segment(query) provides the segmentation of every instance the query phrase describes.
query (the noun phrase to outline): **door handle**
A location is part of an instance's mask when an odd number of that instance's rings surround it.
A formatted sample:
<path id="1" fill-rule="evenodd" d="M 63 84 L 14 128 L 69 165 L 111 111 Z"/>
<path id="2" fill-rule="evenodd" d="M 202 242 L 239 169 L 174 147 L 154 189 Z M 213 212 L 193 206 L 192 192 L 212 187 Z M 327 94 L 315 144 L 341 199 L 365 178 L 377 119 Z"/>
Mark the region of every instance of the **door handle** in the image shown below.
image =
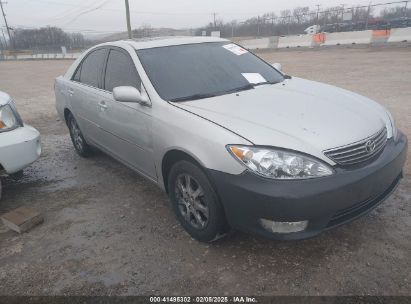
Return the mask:
<path id="1" fill-rule="evenodd" d="M 102 111 L 103 111 L 107 109 L 109 107 L 104 103 L 106 102 L 102 101 L 98 104 L 100 108 Z"/>
<path id="2" fill-rule="evenodd" d="M 74 94 L 74 90 L 72 89 L 68 89 L 68 92 L 70 96 L 73 96 Z"/>

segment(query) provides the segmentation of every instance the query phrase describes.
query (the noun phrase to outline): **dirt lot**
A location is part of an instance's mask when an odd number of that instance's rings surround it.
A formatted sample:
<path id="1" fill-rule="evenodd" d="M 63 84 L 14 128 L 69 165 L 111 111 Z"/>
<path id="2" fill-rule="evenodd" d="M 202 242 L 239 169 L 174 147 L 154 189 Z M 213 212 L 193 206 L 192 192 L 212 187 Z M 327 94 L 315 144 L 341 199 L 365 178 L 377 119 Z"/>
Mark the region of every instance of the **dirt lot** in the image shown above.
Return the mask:
<path id="1" fill-rule="evenodd" d="M 17 235 L 0 225 L 0 294 L 15 295 L 95 294 L 122 295 L 149 294 L 224 295 L 243 294 L 266 295 L 411 295 L 411 169 L 408 161 L 404 179 L 394 195 L 369 215 L 348 225 L 323 234 L 313 239 L 295 242 L 279 242 L 237 233 L 212 245 L 201 244 L 191 239 L 177 223 L 164 194 L 152 184 L 119 163 L 102 154 L 90 159 L 83 159 L 76 155 L 70 141 L 66 127 L 57 118 L 54 107 L 53 78 L 65 72 L 71 61 L 29 61 L 25 62 L 0 62 L 0 89 L 9 93 L 15 98 L 24 120 L 39 129 L 42 134 L 44 152 L 40 160 L 25 170 L 23 180 L 4 179 L 4 196 L 0 204 L 0 214 L 23 205 L 43 212 L 46 222 L 27 233 Z M 392 111 L 401 129 L 411 138 L 411 47 L 397 48 L 332 49 L 262 53 L 270 61 L 281 62 L 285 71 L 289 74 L 330 83 L 361 93 L 379 101 Z"/>

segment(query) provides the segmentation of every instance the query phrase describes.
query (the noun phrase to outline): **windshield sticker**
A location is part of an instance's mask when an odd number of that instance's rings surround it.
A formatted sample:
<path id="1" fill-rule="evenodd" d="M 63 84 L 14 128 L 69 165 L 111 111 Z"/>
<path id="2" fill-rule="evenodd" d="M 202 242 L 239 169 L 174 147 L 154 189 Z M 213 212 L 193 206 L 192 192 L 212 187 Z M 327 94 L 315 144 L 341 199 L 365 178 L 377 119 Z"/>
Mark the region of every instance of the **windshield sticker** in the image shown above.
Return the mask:
<path id="1" fill-rule="evenodd" d="M 235 44 L 230 43 L 232 44 L 223 45 L 223 49 L 224 48 L 233 53 L 239 56 L 240 55 L 242 55 L 249 52 L 245 49 Z"/>
<path id="2" fill-rule="evenodd" d="M 257 84 L 266 82 L 266 80 L 261 74 L 257 73 L 241 73 L 244 78 L 251 84 Z"/>

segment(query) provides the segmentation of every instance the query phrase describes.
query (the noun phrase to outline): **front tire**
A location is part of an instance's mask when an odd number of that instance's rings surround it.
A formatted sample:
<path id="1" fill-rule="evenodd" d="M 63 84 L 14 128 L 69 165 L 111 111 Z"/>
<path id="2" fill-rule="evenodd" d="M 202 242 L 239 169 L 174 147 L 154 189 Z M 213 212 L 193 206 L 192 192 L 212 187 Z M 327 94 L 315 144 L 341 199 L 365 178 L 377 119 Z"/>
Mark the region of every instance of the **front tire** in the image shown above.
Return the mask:
<path id="1" fill-rule="evenodd" d="M 202 170 L 191 162 L 183 160 L 178 162 L 172 166 L 168 178 L 168 190 L 170 199 L 177 218 L 185 230 L 195 239 L 202 242 L 211 242 L 220 238 L 225 235 L 227 228 L 224 212 L 217 195 L 207 177 Z"/>
<path id="2" fill-rule="evenodd" d="M 93 153 L 92 147 L 87 144 L 81 131 L 74 117 L 71 113 L 69 113 L 67 119 L 67 123 L 69 130 L 71 139 L 74 147 L 76 151 L 80 156 L 84 157 L 88 157 L 92 155 Z"/>

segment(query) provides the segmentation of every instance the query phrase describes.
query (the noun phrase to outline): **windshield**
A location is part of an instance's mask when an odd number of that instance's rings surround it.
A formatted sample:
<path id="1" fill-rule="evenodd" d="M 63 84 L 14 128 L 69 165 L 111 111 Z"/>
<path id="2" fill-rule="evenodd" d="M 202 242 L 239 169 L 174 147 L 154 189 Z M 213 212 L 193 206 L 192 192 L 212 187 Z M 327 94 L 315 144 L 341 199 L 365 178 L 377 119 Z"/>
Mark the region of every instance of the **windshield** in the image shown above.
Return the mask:
<path id="1" fill-rule="evenodd" d="M 275 83 L 283 81 L 283 76 L 271 66 L 253 54 L 234 44 L 226 42 L 207 43 L 171 46 L 137 50 L 138 55 L 147 74 L 161 98 L 168 101 L 178 101 L 198 99 L 231 93 L 242 90 L 252 89 L 256 85 L 264 83 Z"/>

